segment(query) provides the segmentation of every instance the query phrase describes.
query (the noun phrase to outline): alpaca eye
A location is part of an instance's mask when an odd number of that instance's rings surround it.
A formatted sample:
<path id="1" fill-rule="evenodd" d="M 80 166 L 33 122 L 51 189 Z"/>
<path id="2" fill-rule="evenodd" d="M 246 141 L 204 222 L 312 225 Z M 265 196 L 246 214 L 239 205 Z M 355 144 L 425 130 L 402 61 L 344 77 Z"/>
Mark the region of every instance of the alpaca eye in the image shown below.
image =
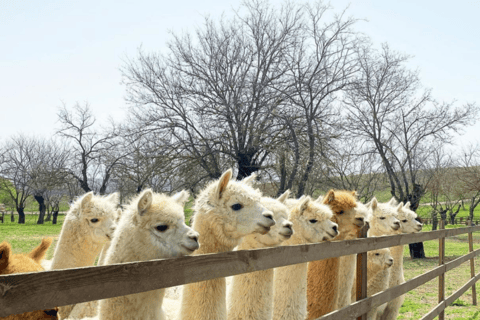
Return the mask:
<path id="1" fill-rule="evenodd" d="M 312 219 L 308 221 L 311 223 L 312 223 L 312 224 L 317 222 L 317 220 L 316 219 Z"/>
<path id="2" fill-rule="evenodd" d="M 407 221 L 406 219 L 401 221 L 404 223 L 408 222 Z"/>
<path id="3" fill-rule="evenodd" d="M 243 208 L 243 205 L 238 203 L 236 204 L 234 204 L 230 207 L 235 211 L 237 211 Z"/>
<path id="4" fill-rule="evenodd" d="M 374 255 L 378 256 L 381 254 L 377 253 Z"/>
<path id="5" fill-rule="evenodd" d="M 386 218 L 384 217 L 380 217 L 380 220 L 384 220 Z"/>
<path id="6" fill-rule="evenodd" d="M 344 212 L 342 209 L 339 213 L 338 211 L 338 214 L 343 214 Z"/>
<path id="7" fill-rule="evenodd" d="M 90 220 L 92 223 L 95 223 L 99 221 L 97 218 L 94 218 Z"/>
<path id="8" fill-rule="evenodd" d="M 161 232 L 163 232 L 167 230 L 168 228 L 168 226 L 166 225 L 158 225 L 160 226 L 156 226 L 155 229 Z"/>

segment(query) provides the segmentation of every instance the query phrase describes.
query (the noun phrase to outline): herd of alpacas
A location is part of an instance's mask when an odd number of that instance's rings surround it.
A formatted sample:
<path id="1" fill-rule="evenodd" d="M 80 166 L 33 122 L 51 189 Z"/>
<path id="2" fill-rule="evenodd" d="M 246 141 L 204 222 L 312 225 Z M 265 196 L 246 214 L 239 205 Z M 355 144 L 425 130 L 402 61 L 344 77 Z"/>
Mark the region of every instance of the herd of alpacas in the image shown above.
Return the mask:
<path id="1" fill-rule="evenodd" d="M 228 170 L 217 180 L 212 182 L 196 196 L 192 227 L 185 225 L 184 206 L 190 195 L 185 190 L 171 196 L 145 190 L 133 199 L 123 210 L 119 209 L 119 197 L 117 193 L 107 196 L 99 196 L 89 192 L 74 202 L 66 216 L 52 261 L 42 260 L 52 240 L 47 238 L 29 254 L 12 254 L 10 245 L 6 242 L 0 243 L 0 275 L 16 273 L 81 267 L 113 264 L 202 254 L 290 245 L 308 244 L 334 240 L 354 239 L 368 220 L 369 226 L 368 237 L 420 232 L 423 227 L 408 204 L 398 203 L 393 199 L 386 203 L 379 203 L 374 197 L 366 206 L 358 201 L 355 191 L 330 190 L 327 194 L 316 199 L 306 196 L 296 199 L 289 199 L 289 190 L 276 199 L 265 197 L 254 186 L 255 174 L 240 181 L 232 180 L 232 171 Z M 355 300 L 355 281 L 356 255 L 345 256 L 188 284 L 174 288 L 162 289 L 97 301 L 10 316 L 0 319 L 81 319 L 210 320 L 214 319 L 295 320 L 315 319 L 332 311 L 346 306 Z M 368 296 L 404 282 L 403 269 L 403 246 L 368 251 Z M 402 296 L 369 311 L 368 319 L 396 319 L 404 298 Z"/>

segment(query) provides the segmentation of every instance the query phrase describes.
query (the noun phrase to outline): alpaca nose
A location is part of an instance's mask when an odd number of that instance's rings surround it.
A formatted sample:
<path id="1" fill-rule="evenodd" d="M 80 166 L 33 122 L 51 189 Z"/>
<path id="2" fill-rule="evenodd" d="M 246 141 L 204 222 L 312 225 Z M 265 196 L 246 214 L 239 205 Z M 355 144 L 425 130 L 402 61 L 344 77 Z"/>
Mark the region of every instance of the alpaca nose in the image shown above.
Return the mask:
<path id="1" fill-rule="evenodd" d="M 273 218 L 273 214 L 268 212 L 267 213 L 263 213 L 263 216 L 269 219 L 274 220 Z"/>
<path id="2" fill-rule="evenodd" d="M 391 265 L 389 266 L 393 265 L 394 261 L 393 258 L 389 258 L 388 261 L 388 265 Z"/>
<path id="3" fill-rule="evenodd" d="M 290 222 L 285 222 L 283 225 L 285 228 L 292 229 L 292 225 L 294 225 Z"/>
<path id="4" fill-rule="evenodd" d="M 339 226 L 335 225 L 331 228 L 335 231 L 335 234 L 338 234 L 338 227 Z"/>
<path id="5" fill-rule="evenodd" d="M 199 234 L 196 232 L 190 232 L 188 235 L 188 237 L 196 242 L 198 242 Z"/>
<path id="6" fill-rule="evenodd" d="M 365 223 L 364 222 L 364 218 L 362 217 L 359 217 L 355 218 L 355 223 L 353 223 L 359 227 L 363 227 Z"/>
<path id="7" fill-rule="evenodd" d="M 398 230 L 400 228 L 400 224 L 399 221 L 397 221 L 393 223 L 393 227 L 392 227 L 394 230 Z"/>

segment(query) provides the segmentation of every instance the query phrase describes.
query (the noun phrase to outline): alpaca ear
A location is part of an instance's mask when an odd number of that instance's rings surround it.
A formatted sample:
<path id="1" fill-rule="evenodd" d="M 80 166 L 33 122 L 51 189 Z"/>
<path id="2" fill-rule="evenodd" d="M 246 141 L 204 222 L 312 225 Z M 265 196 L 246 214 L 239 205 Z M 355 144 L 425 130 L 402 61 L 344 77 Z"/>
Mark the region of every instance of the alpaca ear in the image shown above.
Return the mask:
<path id="1" fill-rule="evenodd" d="M 85 208 L 88 204 L 89 205 L 93 197 L 93 191 L 90 191 L 83 196 L 81 201 L 80 208 L 81 209 Z"/>
<path id="2" fill-rule="evenodd" d="M 376 198 L 377 197 L 373 197 L 369 203 L 368 204 L 369 207 L 373 210 L 375 210 L 377 208 L 378 202 Z"/>
<path id="3" fill-rule="evenodd" d="M 277 198 L 278 201 L 284 204 L 285 204 L 285 201 L 289 198 L 290 192 L 290 191 L 288 188 L 284 193 Z"/>
<path id="4" fill-rule="evenodd" d="M 7 242 L 5 241 L 0 244 L 0 274 L 2 274 L 2 271 L 8 267 L 10 255 L 11 253 L 11 245 Z"/>
<path id="5" fill-rule="evenodd" d="M 392 197 L 387 204 L 391 206 L 396 206 L 397 204 L 395 197 Z"/>
<path id="6" fill-rule="evenodd" d="M 324 198 L 323 203 L 326 204 L 331 204 L 335 199 L 335 193 L 333 189 L 331 190 L 330 190 Z"/>
<path id="7" fill-rule="evenodd" d="M 172 199 L 178 203 L 183 207 L 188 200 L 190 195 L 188 191 L 184 190 L 178 192 L 172 196 Z"/>
<path id="8" fill-rule="evenodd" d="M 140 198 L 137 205 L 138 212 L 140 216 L 143 216 L 145 213 L 150 207 L 152 203 L 152 199 L 153 195 L 152 191 L 149 189 L 148 189 L 144 191 L 142 196 Z"/>
<path id="9" fill-rule="evenodd" d="M 256 180 L 257 176 L 257 174 L 256 173 L 252 173 L 251 175 L 247 177 L 242 180 L 241 179 L 241 183 L 243 183 L 250 186 L 253 186 Z"/>
<path id="10" fill-rule="evenodd" d="M 411 204 L 409 200 L 404 206 L 404 208 L 410 210 L 410 208 Z"/>
<path id="11" fill-rule="evenodd" d="M 112 203 L 116 205 L 120 204 L 119 203 L 120 196 L 118 192 L 114 192 L 116 193 L 113 193 L 107 196 L 106 199 Z"/>
<path id="12" fill-rule="evenodd" d="M 53 240 L 52 238 L 44 238 L 39 246 L 33 249 L 28 255 L 31 258 L 35 261 L 39 263 L 45 256 L 45 255 Z"/>
<path id="13" fill-rule="evenodd" d="M 356 198 L 358 198 L 358 195 L 357 191 L 352 191 L 351 194 Z"/>
<path id="14" fill-rule="evenodd" d="M 400 212 L 402 210 L 403 206 L 403 202 L 401 202 L 397 205 L 396 210 L 396 211 Z"/>
<path id="15" fill-rule="evenodd" d="M 323 194 L 322 196 L 321 194 L 315 201 L 319 203 L 323 203 L 322 202 L 324 198 Z"/>
<path id="16" fill-rule="evenodd" d="M 219 180 L 216 191 L 216 193 L 218 197 L 220 200 L 232 176 L 232 169 L 230 169 L 223 173 Z"/>
<path id="17" fill-rule="evenodd" d="M 302 213 L 307 209 L 309 204 L 311 200 L 312 199 L 308 196 L 302 196 L 302 199 L 301 197 L 298 205 L 299 207 L 300 214 L 304 214 Z"/>
<path id="18" fill-rule="evenodd" d="M 122 209 L 120 208 L 118 208 L 116 212 L 115 218 L 115 222 L 118 223 L 120 220 L 122 213 Z"/>

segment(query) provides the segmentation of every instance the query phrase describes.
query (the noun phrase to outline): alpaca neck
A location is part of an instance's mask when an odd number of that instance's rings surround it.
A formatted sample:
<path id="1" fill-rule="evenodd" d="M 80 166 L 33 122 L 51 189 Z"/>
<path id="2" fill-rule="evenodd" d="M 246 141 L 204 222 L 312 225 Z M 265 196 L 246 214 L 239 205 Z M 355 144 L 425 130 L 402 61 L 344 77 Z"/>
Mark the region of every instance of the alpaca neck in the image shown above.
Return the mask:
<path id="1" fill-rule="evenodd" d="M 268 320 L 272 318 L 273 306 L 273 286 L 274 268 L 235 276 L 234 276 L 230 286 L 231 289 L 229 293 L 228 304 L 228 319 L 247 319 Z M 256 235 L 250 235 L 245 237 L 237 248 L 239 250 L 256 249 L 266 247 L 255 240 Z"/>
<path id="2" fill-rule="evenodd" d="M 203 215 L 199 214 L 194 222 L 193 229 L 200 233 L 199 242 L 200 246 L 198 250 L 196 250 L 195 254 L 217 253 L 224 252 L 232 251 L 240 242 L 242 238 L 233 238 L 226 235 L 223 230 L 223 227 L 217 224 L 212 224 L 208 217 Z"/>
<path id="3" fill-rule="evenodd" d="M 51 269 L 59 269 L 90 266 L 94 265 L 96 257 L 98 256 L 105 242 L 99 243 L 94 241 L 89 231 L 90 230 L 83 230 L 79 220 L 73 219 L 68 219 L 64 224 L 54 254 Z"/>
<path id="4" fill-rule="evenodd" d="M 273 310 L 274 314 L 272 319 L 276 320 L 304 320 L 306 316 L 307 306 L 306 290 L 307 278 L 307 262 L 295 265 L 283 267 L 275 269 L 275 284 Z"/>

